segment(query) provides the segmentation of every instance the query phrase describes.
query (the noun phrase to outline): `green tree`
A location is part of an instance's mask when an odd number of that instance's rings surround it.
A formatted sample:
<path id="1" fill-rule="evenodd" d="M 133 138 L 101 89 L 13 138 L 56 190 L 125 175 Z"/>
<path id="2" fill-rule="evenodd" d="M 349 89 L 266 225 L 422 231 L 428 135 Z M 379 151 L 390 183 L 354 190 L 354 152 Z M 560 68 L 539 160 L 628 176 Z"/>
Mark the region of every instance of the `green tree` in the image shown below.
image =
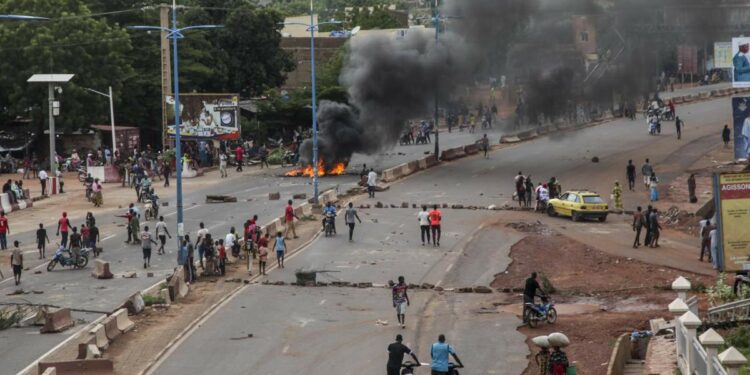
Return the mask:
<path id="1" fill-rule="evenodd" d="M 239 93 L 244 97 L 249 97 L 257 95 L 269 88 L 280 86 L 285 80 L 287 72 L 294 70 L 295 64 L 290 54 L 280 48 L 281 38 L 280 32 L 284 19 L 280 13 L 274 10 L 248 5 L 243 5 L 230 12 L 224 24 L 225 28 L 218 39 L 218 43 L 227 55 L 225 60 L 227 67 L 226 81 L 225 88 L 230 91 Z"/>
<path id="2" fill-rule="evenodd" d="M 84 128 L 94 122 L 106 122 L 109 117 L 108 102 L 94 97 L 80 87 L 104 88 L 111 85 L 116 92 L 120 93 L 124 82 L 134 74 L 125 56 L 132 50 L 129 34 L 117 25 L 110 25 L 103 19 L 88 17 L 91 13 L 82 0 L 17 0 L 0 4 L 0 13 L 39 15 L 54 18 L 50 21 L 40 22 L 0 23 L 0 47 L 3 57 L 0 61 L 0 111 L 5 119 L 29 115 L 33 117 L 37 125 L 42 126 L 46 111 L 47 90 L 45 85 L 26 83 L 27 78 L 36 73 L 69 73 L 77 75 L 71 83 L 63 86 L 64 92 L 58 95 L 62 108 L 56 123 L 64 130 Z"/>

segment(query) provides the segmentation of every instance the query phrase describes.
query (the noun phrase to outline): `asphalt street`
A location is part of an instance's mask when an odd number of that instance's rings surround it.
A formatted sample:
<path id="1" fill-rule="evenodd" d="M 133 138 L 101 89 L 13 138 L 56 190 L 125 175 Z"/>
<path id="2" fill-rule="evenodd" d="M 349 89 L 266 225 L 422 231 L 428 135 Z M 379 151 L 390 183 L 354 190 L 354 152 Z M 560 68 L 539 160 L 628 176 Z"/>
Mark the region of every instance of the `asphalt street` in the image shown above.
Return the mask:
<path id="1" fill-rule="evenodd" d="M 721 126 L 729 119 L 729 98 L 678 107 L 678 114 L 687 122 L 682 141 L 676 141 L 671 123 L 665 123 L 662 136 L 648 136 L 645 121 L 619 120 L 573 132 L 566 132 L 507 147 L 492 153 L 489 160 L 473 157 L 434 168 L 398 182 L 371 202 L 457 203 L 482 205 L 510 203 L 514 175 L 520 170 L 537 181 L 557 175 L 562 181 L 563 189 L 587 187 L 600 191 L 606 200 L 614 179 L 624 180 L 625 161 L 632 157 L 638 166 L 647 156 L 657 163 L 657 173 L 661 172 L 659 163 L 665 162 L 664 172 L 675 172 L 720 141 Z M 283 272 L 274 272 L 270 277 L 289 281 L 294 267 L 322 268 L 340 271 L 326 277 L 383 283 L 403 272 L 413 282 L 440 282 L 448 286 L 487 284 L 494 273 L 502 271 L 507 260 L 508 235 L 481 225 L 489 219 L 478 211 L 447 214 L 441 249 L 423 248 L 417 238 L 416 209 L 360 210 L 364 224 L 357 227 L 355 244 L 345 242 L 343 222 L 338 223 L 340 234 L 334 239 L 319 239 Z M 151 270 L 156 277 L 145 277 L 139 247 L 122 244 L 126 236 L 124 226 L 104 231 L 104 259 L 110 261 L 115 274 L 135 270 L 139 276 L 133 279 L 96 280 L 89 276 L 91 268 L 80 271 L 61 269 L 34 275 L 37 266 L 45 265 L 27 254 L 27 264 L 33 270 L 25 272 L 21 287 L 26 290 L 41 290 L 44 294 L 27 294 L 16 297 L 6 296 L 17 288 L 6 280 L 0 283 L 3 300 L 15 302 L 26 301 L 92 310 L 111 311 L 132 293 L 155 283 L 175 265 L 174 241 L 169 243 L 167 255 L 153 257 Z M 263 223 L 281 215 L 286 201 L 295 193 L 310 193 L 310 180 L 305 178 L 286 178 L 271 174 L 263 176 L 247 176 L 207 189 L 185 192 L 185 227 L 194 234 L 201 220 L 214 233 L 224 235 L 232 225 L 239 227 L 242 221 L 257 213 Z M 13 374 L 68 337 L 72 333 L 40 337 L 35 329 L 11 329 L 0 332 L 0 351 L 4 370 Z M 393 150 L 374 157 L 354 155 L 349 171 L 358 171 L 363 163 L 382 169 L 421 157 L 434 147 L 430 145 L 396 146 Z M 476 133 L 441 133 L 442 149 L 469 143 L 481 137 L 481 130 Z M 342 191 L 357 182 L 358 176 L 346 175 L 321 179 L 321 190 L 338 187 Z M 205 204 L 206 193 L 238 196 L 237 204 Z M 122 212 L 96 212 L 99 224 L 124 223 L 124 219 L 114 217 Z M 625 193 L 626 208 L 646 202 L 646 192 L 642 189 L 635 194 Z M 13 237 L 33 244 L 33 228 L 14 228 Z M 170 225 L 174 225 L 174 199 L 168 199 L 169 205 L 161 210 Z M 379 362 L 384 345 L 379 342 L 367 348 Z M 281 201 L 268 201 L 270 191 L 281 191 Z M 519 348 L 509 345 L 505 350 L 526 350 L 522 337 L 518 336 Z M 393 315 L 389 305 L 385 302 L 378 316 Z M 478 362 L 481 371 L 493 368 L 490 362 Z M 46 225 L 51 233 L 56 219 L 53 214 Z M 357 364 L 349 358 L 338 358 L 349 367 Z M 467 327 L 465 332 L 453 336 L 470 340 L 465 333 L 475 330 Z M 277 302 L 296 306 L 293 297 Z M 274 299 L 262 299 L 255 302 L 263 307 Z M 91 322 L 97 315 L 75 315 Z M 412 312 L 424 311 L 429 305 L 412 307 Z M 482 341 L 478 340 L 472 349 L 481 352 Z M 449 297 L 436 308 L 451 306 Z M 597 165 L 590 162 L 592 155 L 602 159 Z M 515 335 L 514 329 L 508 329 L 506 334 Z M 682 156 L 670 159 L 674 152 Z"/>
<path id="2" fill-rule="evenodd" d="M 380 373 L 390 337 L 375 332 L 359 337 L 360 324 L 373 329 L 376 319 L 393 319 L 387 290 L 375 290 L 376 295 L 357 295 L 370 292 L 325 288 L 283 288 L 275 286 L 255 286 L 247 288 L 206 322 L 159 364 L 156 374 L 214 371 L 231 374 L 257 369 L 280 374 L 303 370 L 307 373 L 353 372 Z M 519 170 L 546 179 L 554 175 L 562 179 L 563 189 L 588 188 L 600 191 L 606 200 L 614 179 L 624 179 L 626 161 L 632 157 L 639 166 L 646 157 L 655 164 L 657 173 L 673 174 L 689 165 L 720 141 L 720 130 L 729 108 L 728 98 L 678 107 L 678 113 L 686 122 L 682 140 L 677 140 L 668 122 L 661 136 L 649 136 L 643 121 L 616 120 L 606 124 L 538 139 L 504 148 L 492 153 L 489 159 L 476 156 L 445 164 L 397 182 L 374 199 L 362 198 L 356 203 L 460 203 L 466 205 L 512 204 L 513 178 Z M 293 271 L 299 268 L 341 271 L 326 275 L 324 281 L 342 280 L 383 282 L 404 273 L 409 282 L 432 282 L 451 287 L 485 283 L 508 266 L 507 249 L 517 239 L 491 224 L 506 213 L 492 211 L 446 210 L 443 226 L 446 236 L 440 249 L 420 247 L 414 209 L 384 208 L 359 210 L 365 222 L 357 228 L 355 244 L 348 244 L 341 234 L 335 239 L 321 237 L 290 261 L 283 272 L 272 272 L 270 279 L 293 281 Z M 436 297 L 435 305 L 416 303 L 411 309 L 418 320 L 416 329 L 407 326 L 407 341 L 434 340 L 435 333 L 444 332 L 458 342 L 458 349 L 477 354 L 469 373 L 520 373 L 525 367 L 525 346 L 515 329 L 518 320 L 511 316 L 492 315 L 491 319 L 501 327 L 496 336 L 509 340 L 499 344 L 490 344 L 481 323 L 470 319 L 460 327 L 451 322 L 467 316 L 457 310 L 470 309 L 446 295 Z M 277 328 L 269 338 L 263 333 L 262 347 L 270 340 L 270 348 L 249 355 L 227 337 L 237 327 L 254 331 L 270 326 Z M 318 331 L 304 322 L 320 320 L 303 314 L 336 300 L 340 310 L 321 315 L 336 321 L 326 330 Z M 646 191 L 641 187 L 637 193 L 626 193 L 626 206 L 646 203 Z M 220 357 L 207 364 L 198 354 L 207 345 L 216 349 Z M 352 304 L 379 312 L 357 321 Z M 242 306 L 262 306 L 257 315 L 243 311 Z M 339 322 L 338 314 L 351 315 L 350 320 Z M 267 313 L 271 311 L 293 311 L 292 315 Z M 592 156 L 600 157 L 600 163 L 591 163 Z M 357 302 L 341 302 L 340 298 L 353 299 Z"/>
<path id="3" fill-rule="evenodd" d="M 28 250 L 25 255 L 26 265 L 30 270 L 24 272 L 22 284 L 16 288 L 10 276 L 0 282 L 0 291 L 4 301 L 54 305 L 77 309 L 107 312 L 115 310 L 127 297 L 156 283 L 171 272 L 176 263 L 176 246 L 173 240 L 167 242 L 167 255 L 157 256 L 154 248 L 150 269 L 143 270 L 142 254 L 139 246 L 124 244 L 127 237 L 125 219 L 115 216 L 124 214 L 124 210 L 118 211 L 95 212 L 97 224 L 102 230 L 103 260 L 109 261 L 116 278 L 111 280 L 92 279 L 93 257 L 85 270 L 75 270 L 58 266 L 50 273 L 44 268 L 55 251 L 48 245 L 46 260 L 39 260 L 36 251 Z M 263 175 L 245 175 L 210 188 L 184 192 L 185 229 L 194 236 L 201 221 L 213 234 L 223 237 L 233 225 L 240 232 L 242 223 L 253 215 L 258 215 L 262 224 L 282 215 L 286 202 L 296 193 L 311 193 L 311 180 L 304 177 L 283 177 L 280 169 Z M 67 338 L 74 330 L 58 335 L 38 335 L 38 327 L 0 330 L 0 356 L 3 360 L 4 368 L 14 374 Z M 350 164 L 350 172 L 358 171 L 357 159 L 381 170 L 421 157 L 424 151 L 433 146 L 428 144 L 397 146 L 392 150 L 376 157 L 355 156 Z M 355 173 L 320 179 L 320 191 L 337 188 L 342 192 L 355 185 L 359 179 Z M 443 136 L 441 143 L 446 147 L 455 147 L 471 142 L 480 135 L 463 132 Z M 35 243 L 35 228 L 14 228 L 10 240 L 18 239 L 26 245 Z M 171 233 L 175 234 L 175 200 L 171 197 L 159 213 L 165 217 Z M 205 194 L 237 196 L 238 204 L 205 204 Z M 54 236 L 57 218 L 53 215 L 45 225 L 53 243 L 60 240 Z M 99 315 L 74 312 L 74 317 L 82 321 L 93 321 Z M 43 291 L 43 294 L 25 294 L 17 296 L 6 296 L 20 288 L 29 291 Z M 281 200 L 268 200 L 268 192 L 281 192 Z M 133 271 L 137 273 L 137 278 L 120 278 L 121 274 Z M 153 229 L 155 222 L 141 221 L 142 227 L 148 225 Z M 146 277 L 147 272 L 153 273 L 155 277 Z M 72 224 L 78 226 L 79 222 L 73 220 Z"/>

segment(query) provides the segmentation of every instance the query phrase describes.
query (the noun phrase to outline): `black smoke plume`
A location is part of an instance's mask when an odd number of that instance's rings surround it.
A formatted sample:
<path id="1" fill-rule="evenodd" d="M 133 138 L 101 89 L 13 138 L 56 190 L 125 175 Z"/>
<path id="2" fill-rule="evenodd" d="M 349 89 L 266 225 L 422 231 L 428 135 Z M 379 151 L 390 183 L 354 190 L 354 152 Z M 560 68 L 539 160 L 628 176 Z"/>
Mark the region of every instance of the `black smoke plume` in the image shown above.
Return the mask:
<path id="1" fill-rule="evenodd" d="M 318 113 L 320 129 L 319 136 L 319 156 L 328 166 L 339 161 L 348 160 L 353 153 L 373 154 L 396 144 L 409 120 L 428 117 L 433 113 L 435 100 L 445 103 L 473 81 L 477 73 L 484 70 L 489 44 L 493 37 L 516 30 L 530 12 L 529 5 L 534 1 L 524 0 L 452 0 L 442 9 L 446 16 L 465 17 L 467 20 L 447 18 L 445 28 L 436 44 L 434 29 L 410 29 L 405 36 L 383 35 L 356 37 L 350 42 L 350 53 L 339 80 L 349 89 L 350 105 L 322 101 Z M 309 139 L 301 147 L 301 163 L 311 163 L 312 144 Z"/>

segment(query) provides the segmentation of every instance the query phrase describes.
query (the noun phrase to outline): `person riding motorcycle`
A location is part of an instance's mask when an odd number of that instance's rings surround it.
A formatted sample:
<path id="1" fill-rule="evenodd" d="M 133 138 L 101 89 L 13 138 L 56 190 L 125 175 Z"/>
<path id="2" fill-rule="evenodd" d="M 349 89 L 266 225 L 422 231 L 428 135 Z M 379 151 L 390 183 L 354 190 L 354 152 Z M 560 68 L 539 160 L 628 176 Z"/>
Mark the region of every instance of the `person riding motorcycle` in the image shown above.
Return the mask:
<path id="1" fill-rule="evenodd" d="M 332 225 L 333 233 L 336 234 L 335 220 L 336 214 L 336 207 L 330 202 L 329 201 L 323 209 L 323 230 L 325 231 L 326 220 L 330 217 L 332 221 Z"/>
<path id="2" fill-rule="evenodd" d="M 526 279 L 525 284 L 523 295 L 523 322 L 526 323 L 528 322 L 527 317 L 527 312 L 528 308 L 527 303 L 533 304 L 538 290 L 542 296 L 546 294 L 539 284 L 537 280 L 537 273 L 533 271 L 529 278 Z"/>
<path id="3" fill-rule="evenodd" d="M 156 194 L 154 190 L 151 190 L 148 194 L 146 198 L 146 200 L 151 202 L 151 206 L 154 213 L 154 218 L 160 217 L 159 216 L 159 201 L 158 203 L 159 198 L 157 194 Z"/>
<path id="4" fill-rule="evenodd" d="M 153 192 L 152 189 L 152 184 L 150 178 L 146 174 L 143 179 L 141 181 L 141 190 L 140 188 L 141 200 L 144 200 L 149 198 Z"/>

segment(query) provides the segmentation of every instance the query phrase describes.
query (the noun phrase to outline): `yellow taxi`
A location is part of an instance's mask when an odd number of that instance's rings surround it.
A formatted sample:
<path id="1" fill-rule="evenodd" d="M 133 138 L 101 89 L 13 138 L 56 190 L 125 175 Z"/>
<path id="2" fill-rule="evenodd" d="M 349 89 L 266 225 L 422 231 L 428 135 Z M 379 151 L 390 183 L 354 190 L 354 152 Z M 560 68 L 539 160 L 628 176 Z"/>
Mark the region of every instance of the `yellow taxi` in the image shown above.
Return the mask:
<path id="1" fill-rule="evenodd" d="M 602 222 L 606 220 L 608 213 L 608 205 L 597 193 L 585 190 L 579 191 L 568 191 L 564 193 L 558 198 L 549 200 L 547 208 L 547 212 L 549 216 L 570 216 L 574 222 L 583 219 L 597 219 Z"/>

